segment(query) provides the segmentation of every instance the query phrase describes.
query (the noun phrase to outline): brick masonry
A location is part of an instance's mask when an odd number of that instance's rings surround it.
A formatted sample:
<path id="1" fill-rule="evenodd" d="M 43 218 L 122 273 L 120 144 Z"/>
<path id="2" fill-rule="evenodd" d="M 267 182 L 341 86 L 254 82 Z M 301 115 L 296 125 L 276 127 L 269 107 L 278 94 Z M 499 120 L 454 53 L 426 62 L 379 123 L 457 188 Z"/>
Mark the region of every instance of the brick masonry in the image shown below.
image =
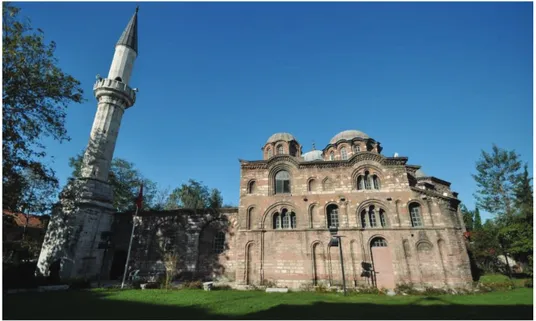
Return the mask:
<path id="1" fill-rule="evenodd" d="M 207 279 L 223 278 L 237 285 L 257 285 L 269 282 L 281 286 L 296 288 L 305 285 L 338 285 L 342 284 L 341 261 L 338 247 L 330 247 L 329 212 L 336 207 L 338 214 L 337 234 L 342 236 L 342 255 L 347 286 L 365 286 L 381 284 L 391 287 L 401 283 L 412 283 L 418 286 L 457 287 L 469 285 L 471 280 L 469 260 L 463 237 L 464 227 L 458 210 L 459 200 L 446 181 L 424 175 L 417 165 L 407 165 L 407 157 L 384 157 L 379 143 L 365 135 L 348 135 L 344 132 L 335 137 L 344 137 L 329 144 L 322 152 L 323 159 L 305 161 L 299 143 L 289 134 L 271 136 L 283 139 L 267 142 L 262 152 L 263 161 L 241 161 L 240 203 L 238 208 L 224 210 L 217 213 L 197 213 L 181 210 L 162 213 L 157 215 L 177 217 L 181 223 L 171 231 L 176 247 L 180 247 L 182 269 L 202 274 Z M 279 171 L 286 171 L 290 177 L 290 192 L 276 193 L 275 177 Z M 295 225 L 289 219 L 288 226 L 274 228 L 275 214 L 292 213 L 295 217 Z M 215 253 L 214 240 L 218 231 L 225 231 L 225 248 L 221 254 Z M 370 251 L 373 244 L 384 244 L 388 250 Z M 370 182 L 370 190 L 359 183 L 366 175 Z M 161 260 L 157 254 L 152 260 L 142 255 L 139 260 L 150 262 Z M 415 206 L 418 210 L 418 220 L 412 219 L 410 211 Z M 156 216 L 149 213 L 145 222 L 154 221 Z M 340 155 L 343 147 L 346 155 Z"/>

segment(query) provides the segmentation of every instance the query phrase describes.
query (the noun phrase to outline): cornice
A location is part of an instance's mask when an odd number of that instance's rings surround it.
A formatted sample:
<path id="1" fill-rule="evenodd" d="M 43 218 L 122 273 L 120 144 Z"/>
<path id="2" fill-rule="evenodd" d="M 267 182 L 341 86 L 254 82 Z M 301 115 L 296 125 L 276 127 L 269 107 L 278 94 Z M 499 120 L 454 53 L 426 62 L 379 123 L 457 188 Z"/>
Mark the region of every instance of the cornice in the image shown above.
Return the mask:
<path id="1" fill-rule="evenodd" d="M 305 168 L 322 168 L 345 167 L 351 167 L 357 163 L 364 161 L 373 161 L 385 166 L 400 166 L 405 165 L 408 159 L 407 157 L 386 157 L 380 154 L 371 152 L 367 152 L 359 152 L 355 154 L 347 160 L 338 160 L 326 161 L 322 160 L 305 162 L 307 161 L 301 161 L 294 157 L 287 155 L 277 155 L 267 160 L 248 161 L 239 159 L 242 168 L 251 169 L 266 169 L 278 163 L 283 162 L 291 163 L 300 169 Z"/>
<path id="2" fill-rule="evenodd" d="M 420 194 L 423 194 L 427 196 L 439 198 L 443 200 L 453 201 L 462 202 L 458 199 L 453 197 L 447 196 L 445 196 L 439 193 L 433 191 L 420 189 L 421 188 L 411 187 L 410 188 L 411 190 Z"/>

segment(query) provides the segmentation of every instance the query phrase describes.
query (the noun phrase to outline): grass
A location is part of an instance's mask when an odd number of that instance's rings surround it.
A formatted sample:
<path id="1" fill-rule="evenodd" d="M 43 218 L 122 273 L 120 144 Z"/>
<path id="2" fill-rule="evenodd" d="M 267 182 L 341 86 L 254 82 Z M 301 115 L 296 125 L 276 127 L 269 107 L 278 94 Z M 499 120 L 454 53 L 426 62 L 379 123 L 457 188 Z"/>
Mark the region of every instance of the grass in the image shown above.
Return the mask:
<path id="1" fill-rule="evenodd" d="M 510 282 L 510 280 L 508 276 L 501 274 L 488 274 L 481 276 L 481 277 L 479 281 L 483 284 L 487 284 L 500 283 Z M 524 283 L 527 279 L 528 278 L 512 278 L 512 281 L 516 287 L 523 287 Z"/>
<path id="2" fill-rule="evenodd" d="M 518 288 L 510 291 L 465 295 L 415 296 L 396 296 L 353 294 L 345 297 L 341 294 L 331 293 L 298 292 L 290 293 L 266 293 L 258 291 L 215 291 L 207 292 L 200 290 L 95 290 L 40 293 L 28 293 L 3 295 L 4 319 L 533 319 L 533 291 L 527 288 Z"/>

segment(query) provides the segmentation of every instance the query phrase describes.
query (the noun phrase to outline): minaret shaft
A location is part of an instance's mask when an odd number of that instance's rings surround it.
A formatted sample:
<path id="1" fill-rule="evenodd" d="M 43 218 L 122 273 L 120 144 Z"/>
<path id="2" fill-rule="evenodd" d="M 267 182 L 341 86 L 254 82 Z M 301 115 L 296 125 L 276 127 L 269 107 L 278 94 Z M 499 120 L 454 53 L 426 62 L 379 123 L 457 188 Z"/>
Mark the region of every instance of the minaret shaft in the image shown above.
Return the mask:
<path id="1" fill-rule="evenodd" d="M 93 279 L 99 276 L 107 262 L 102 241 L 103 234 L 110 231 L 115 210 L 113 204 L 113 189 L 108 182 L 108 178 L 121 122 L 125 110 L 135 104 L 136 92 L 128 86 L 137 54 L 137 9 L 116 45 L 108 78 L 98 78 L 93 88 L 98 104 L 87 147 L 82 161 L 81 177 L 69 183 L 60 199 L 61 206 L 54 212 L 49 223 L 38 262 L 36 274 L 49 275 L 53 266 L 59 267 L 59 277 L 64 278 L 76 278 L 80 277 Z"/>

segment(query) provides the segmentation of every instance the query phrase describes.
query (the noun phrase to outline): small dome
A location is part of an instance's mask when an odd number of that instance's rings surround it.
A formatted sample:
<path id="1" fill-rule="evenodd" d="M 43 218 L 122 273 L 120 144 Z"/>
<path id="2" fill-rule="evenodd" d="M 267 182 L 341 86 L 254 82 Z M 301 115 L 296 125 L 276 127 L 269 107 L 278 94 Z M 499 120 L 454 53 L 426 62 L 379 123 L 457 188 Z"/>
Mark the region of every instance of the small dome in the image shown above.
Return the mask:
<path id="1" fill-rule="evenodd" d="M 420 177 L 427 177 L 427 176 L 424 171 L 423 171 L 420 169 L 418 169 L 415 173 L 415 177 L 419 178 Z"/>
<path id="2" fill-rule="evenodd" d="M 312 150 L 302 155 L 302 156 L 305 162 L 306 161 L 323 160 L 322 151 L 320 150 Z"/>
<path id="3" fill-rule="evenodd" d="M 288 142 L 293 140 L 297 141 L 294 136 L 288 133 L 277 133 L 270 136 L 270 137 L 267 142 L 267 143 L 271 143 L 282 140 Z"/>
<path id="4" fill-rule="evenodd" d="M 334 144 L 338 142 L 340 140 L 350 140 L 354 138 L 368 138 L 370 137 L 366 134 L 360 131 L 356 130 L 346 130 L 341 132 L 336 135 L 330 140 L 330 144 Z"/>

